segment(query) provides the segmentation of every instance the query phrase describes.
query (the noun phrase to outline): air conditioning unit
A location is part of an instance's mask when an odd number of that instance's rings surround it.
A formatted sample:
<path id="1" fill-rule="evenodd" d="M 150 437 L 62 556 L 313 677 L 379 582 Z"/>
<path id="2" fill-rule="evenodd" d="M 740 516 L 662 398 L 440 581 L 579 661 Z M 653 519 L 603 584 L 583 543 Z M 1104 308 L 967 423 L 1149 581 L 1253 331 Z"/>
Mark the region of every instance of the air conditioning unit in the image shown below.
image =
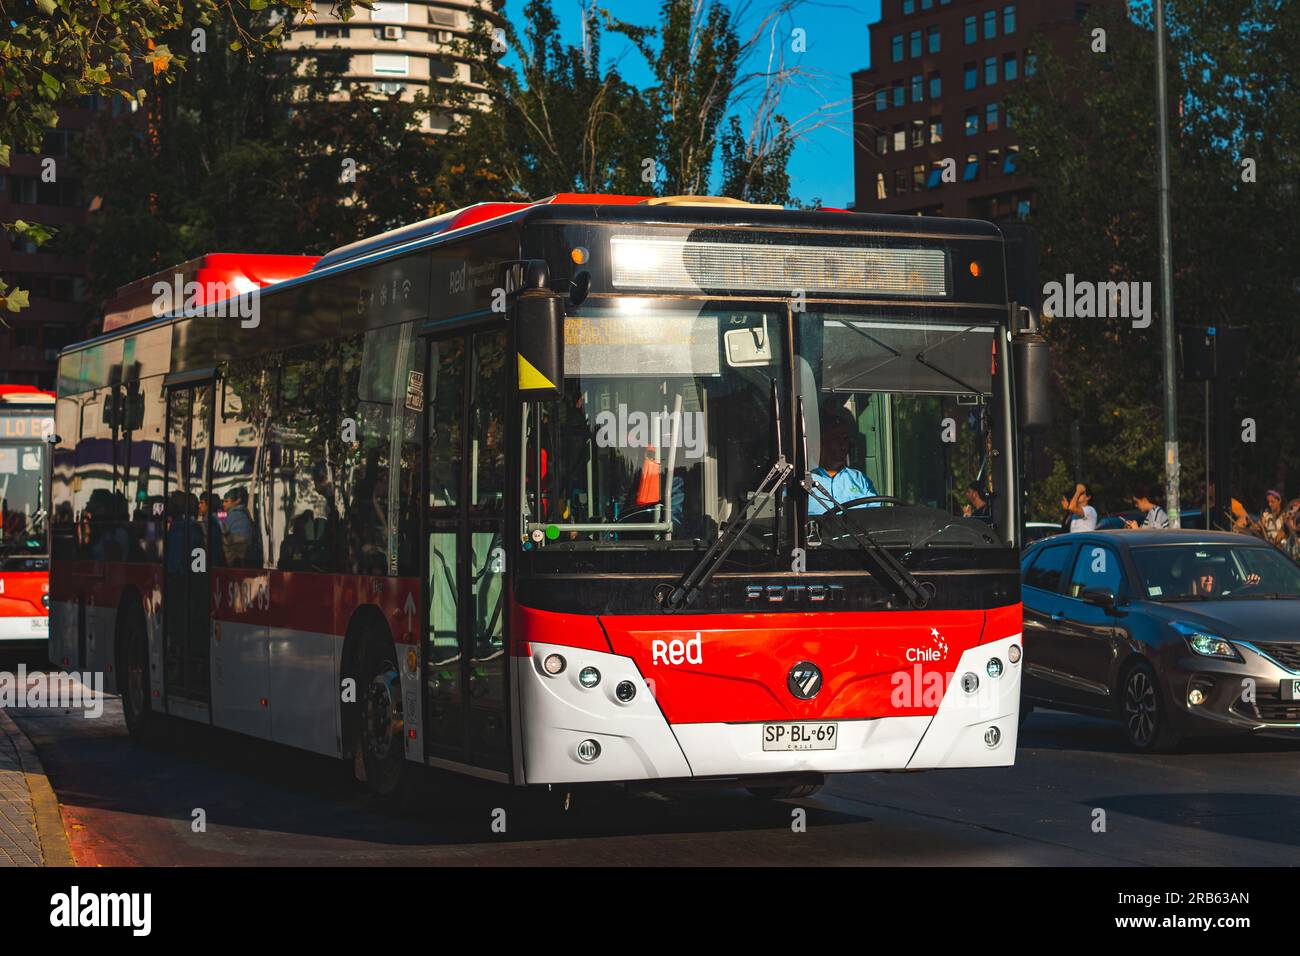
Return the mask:
<path id="1" fill-rule="evenodd" d="M 403 28 L 399 26 L 383 26 L 383 38 L 386 40 L 399 40 L 403 38 Z"/>

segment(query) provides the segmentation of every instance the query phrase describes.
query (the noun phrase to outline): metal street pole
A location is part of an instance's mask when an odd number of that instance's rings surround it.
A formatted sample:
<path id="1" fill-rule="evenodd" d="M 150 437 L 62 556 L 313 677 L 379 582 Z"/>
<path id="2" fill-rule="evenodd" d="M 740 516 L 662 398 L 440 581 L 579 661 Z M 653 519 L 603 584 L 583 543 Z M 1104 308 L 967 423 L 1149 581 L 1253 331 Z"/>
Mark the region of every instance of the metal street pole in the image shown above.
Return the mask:
<path id="1" fill-rule="evenodd" d="M 1155 19 L 1157 105 L 1159 164 L 1159 243 L 1162 303 L 1161 308 L 1163 348 L 1166 508 L 1172 528 L 1180 527 L 1179 487 L 1180 469 L 1177 429 L 1176 374 L 1171 252 L 1171 231 L 1169 201 L 1169 178 L 1164 0 L 1156 0 L 1153 4 Z"/>

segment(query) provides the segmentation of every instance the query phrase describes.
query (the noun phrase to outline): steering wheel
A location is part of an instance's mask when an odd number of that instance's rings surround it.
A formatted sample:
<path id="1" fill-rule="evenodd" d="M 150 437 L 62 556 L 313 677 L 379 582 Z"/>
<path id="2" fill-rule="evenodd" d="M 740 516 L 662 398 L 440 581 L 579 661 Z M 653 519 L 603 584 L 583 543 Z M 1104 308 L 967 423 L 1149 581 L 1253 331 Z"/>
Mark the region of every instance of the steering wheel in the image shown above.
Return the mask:
<path id="1" fill-rule="evenodd" d="M 913 503 L 896 497 L 875 495 L 857 498 L 840 504 L 840 510 L 846 511 L 853 508 L 872 502 L 884 502 L 895 505 L 908 506 Z"/>

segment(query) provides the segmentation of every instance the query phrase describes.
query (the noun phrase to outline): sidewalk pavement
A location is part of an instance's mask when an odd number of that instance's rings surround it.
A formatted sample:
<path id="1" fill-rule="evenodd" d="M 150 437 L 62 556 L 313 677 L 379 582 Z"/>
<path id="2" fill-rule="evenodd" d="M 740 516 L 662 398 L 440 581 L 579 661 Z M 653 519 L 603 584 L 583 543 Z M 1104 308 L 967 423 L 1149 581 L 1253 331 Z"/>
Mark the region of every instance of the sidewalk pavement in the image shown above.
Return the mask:
<path id="1" fill-rule="evenodd" d="M 25 866 L 75 866 L 56 799 L 34 747 L 5 711 L 0 708 L 0 867 Z"/>

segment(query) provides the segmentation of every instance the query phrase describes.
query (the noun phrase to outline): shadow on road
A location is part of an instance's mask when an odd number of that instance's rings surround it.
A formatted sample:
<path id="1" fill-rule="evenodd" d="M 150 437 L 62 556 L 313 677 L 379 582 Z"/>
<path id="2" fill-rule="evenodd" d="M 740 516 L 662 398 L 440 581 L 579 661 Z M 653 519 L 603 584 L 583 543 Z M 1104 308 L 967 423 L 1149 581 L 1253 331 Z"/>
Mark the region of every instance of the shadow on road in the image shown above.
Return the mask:
<path id="1" fill-rule="evenodd" d="M 342 848 L 362 844 L 417 847 L 525 840 L 590 838 L 632 835 L 790 829 L 792 804 L 754 799 L 741 790 L 626 793 L 610 786 L 574 790 L 569 811 L 562 810 L 562 793 L 525 790 L 432 770 L 420 774 L 415 800 L 400 808 L 376 800 L 351 778 L 351 767 L 333 759 L 199 725 L 173 721 L 162 743 L 139 744 L 126 736 L 117 699 L 109 699 L 103 719 L 91 720 L 65 712 L 15 709 L 11 713 L 36 744 L 62 802 L 72 808 L 170 820 L 173 831 L 187 831 L 196 809 L 203 809 L 208 827 L 250 831 L 271 856 L 270 838 L 285 852 L 325 838 Z M 866 817 L 808 806 L 807 826 L 866 821 Z"/>
<path id="2" fill-rule="evenodd" d="M 1108 812 L 1129 815 L 1163 825 L 1177 826 L 1225 836 L 1257 840 L 1264 839 L 1273 844 L 1300 846 L 1300 796 L 1277 794 L 1250 794 L 1208 791 L 1188 793 L 1109 795 L 1079 801 L 1083 806 L 1105 808 Z M 1248 865 L 1250 860 L 1225 858 L 1217 861 L 1221 866 Z"/>
<path id="3" fill-rule="evenodd" d="M 1122 728 L 1118 721 L 1057 711 L 1036 709 L 1026 719 L 1019 732 L 1018 748 L 1026 748 L 1138 756 L 1128 745 Z M 1183 755 L 1234 755 L 1246 753 L 1300 753 L 1300 736 L 1233 734 L 1221 736 L 1186 738 L 1174 754 L 1146 755 L 1153 760 L 1176 760 Z"/>

